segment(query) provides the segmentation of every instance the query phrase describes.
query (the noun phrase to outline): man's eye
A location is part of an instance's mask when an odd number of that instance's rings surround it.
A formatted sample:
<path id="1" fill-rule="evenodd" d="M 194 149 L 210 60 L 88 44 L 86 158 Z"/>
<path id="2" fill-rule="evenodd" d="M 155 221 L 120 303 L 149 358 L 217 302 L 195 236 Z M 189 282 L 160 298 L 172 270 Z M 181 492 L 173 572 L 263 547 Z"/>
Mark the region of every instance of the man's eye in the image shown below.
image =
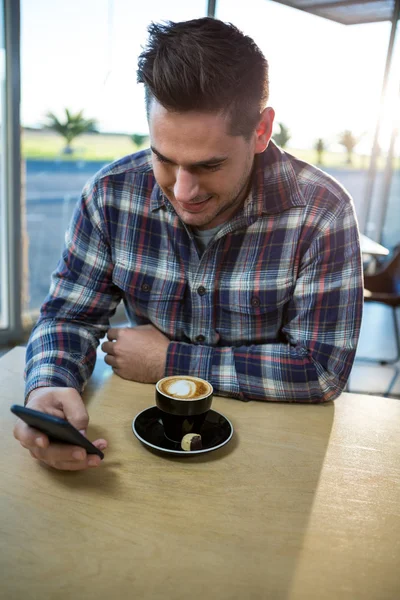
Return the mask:
<path id="1" fill-rule="evenodd" d="M 204 168 L 209 171 L 216 171 L 220 169 L 222 165 L 221 166 L 221 162 L 220 164 L 208 165 L 204 165 Z"/>
<path id="2" fill-rule="evenodd" d="M 156 155 L 157 161 L 163 163 L 170 164 L 170 161 L 158 155 Z"/>
<path id="3" fill-rule="evenodd" d="M 216 171 L 220 169 L 222 165 L 222 163 L 218 163 L 218 164 L 207 165 L 205 164 L 195 168 L 201 168 L 211 172 Z M 174 164 L 171 161 L 157 154 L 155 154 L 155 156 L 158 162 L 164 164 L 169 165 Z"/>

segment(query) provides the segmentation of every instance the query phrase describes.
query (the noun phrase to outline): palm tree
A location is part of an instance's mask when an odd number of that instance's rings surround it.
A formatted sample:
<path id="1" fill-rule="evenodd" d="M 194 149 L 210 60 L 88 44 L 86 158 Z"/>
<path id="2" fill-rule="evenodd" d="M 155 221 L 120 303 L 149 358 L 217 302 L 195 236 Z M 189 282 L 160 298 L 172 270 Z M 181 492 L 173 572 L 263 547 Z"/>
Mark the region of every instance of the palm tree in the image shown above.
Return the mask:
<path id="1" fill-rule="evenodd" d="M 289 130 L 282 122 L 278 123 L 280 128 L 280 132 L 277 134 L 273 134 L 273 139 L 280 147 L 285 148 L 287 144 L 291 137 Z"/>
<path id="2" fill-rule="evenodd" d="M 53 130 L 60 134 L 66 141 L 66 145 L 63 151 L 66 154 L 70 154 L 74 151 L 71 147 L 71 142 L 80 135 L 87 132 L 97 132 L 97 125 L 95 119 L 84 119 L 82 110 L 74 114 L 65 107 L 65 120 L 60 120 L 53 112 L 48 112 L 46 116 L 48 120 L 44 127 Z"/>
<path id="3" fill-rule="evenodd" d="M 136 146 L 137 148 L 138 149 L 144 145 L 148 140 L 148 135 L 134 134 L 130 136 L 132 141 Z"/>
<path id="4" fill-rule="evenodd" d="M 316 150 L 317 154 L 317 164 L 322 164 L 323 162 L 322 157 L 323 153 L 326 149 L 326 147 L 323 139 L 322 138 L 318 138 L 315 144 L 314 149 Z"/>
<path id="5" fill-rule="evenodd" d="M 356 138 L 350 130 L 346 130 L 340 134 L 339 139 L 339 143 L 344 146 L 347 152 L 347 164 L 352 164 L 352 154 L 355 147 L 359 143 L 360 138 Z"/>

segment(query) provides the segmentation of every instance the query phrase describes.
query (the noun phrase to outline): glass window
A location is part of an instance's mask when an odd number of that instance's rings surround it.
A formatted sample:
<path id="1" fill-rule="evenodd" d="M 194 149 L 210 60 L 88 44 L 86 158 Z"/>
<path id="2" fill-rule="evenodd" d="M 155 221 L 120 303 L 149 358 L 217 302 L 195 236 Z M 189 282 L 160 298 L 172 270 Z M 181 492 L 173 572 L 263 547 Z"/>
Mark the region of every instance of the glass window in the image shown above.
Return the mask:
<path id="1" fill-rule="evenodd" d="M 8 274 L 7 253 L 6 209 L 5 202 L 6 195 L 5 192 L 5 165 L 4 160 L 5 130 L 4 126 L 5 120 L 5 47 L 3 1 L 0 4 L 0 129 L 1 133 L 0 142 L 0 330 L 8 327 L 9 321 L 7 313 Z"/>
<path id="2" fill-rule="evenodd" d="M 21 335 L 21 279 L 20 272 L 21 255 L 20 198 L 20 178 L 19 167 L 20 163 L 19 142 L 19 108 L 20 104 L 19 79 L 19 4 L 10 0 L 2 0 L 0 4 L 0 191 L 0 343 L 10 344 L 20 339 Z"/>
<path id="3" fill-rule="evenodd" d="M 146 144 L 147 127 L 143 88 L 136 83 L 137 58 L 147 37 L 147 27 L 151 21 L 173 20 L 177 21 L 201 17 L 206 13 L 206 0 L 154 0 L 138 4 L 129 0 L 86 0 L 82 2 L 43 0 L 36 2 L 21 0 L 21 107 L 23 167 L 26 179 L 25 190 L 26 216 L 29 250 L 28 286 L 24 309 L 36 314 L 48 291 L 51 273 L 54 269 L 60 256 L 66 229 L 83 186 L 102 166 L 136 150 Z M 81 112 L 80 120 L 95 120 L 91 127 L 87 122 L 86 132 L 68 141 L 62 134 L 68 121 Z"/>
<path id="4" fill-rule="evenodd" d="M 369 160 L 379 109 L 381 91 L 391 24 L 387 22 L 348 26 L 321 18 L 279 3 L 256 0 L 234 3 L 229 0 L 218 0 L 216 16 L 225 21 L 230 21 L 255 40 L 269 61 L 270 69 L 270 105 L 276 110 L 275 125 L 275 134 L 280 132 L 279 123 L 283 123 L 289 131 L 290 137 L 286 145 L 288 151 L 301 159 L 317 165 L 340 181 L 353 197 L 360 222 L 364 220 L 365 207 L 364 202 Z M 379 171 L 384 170 L 384 161 L 381 156 Z M 318 140 L 322 143 L 320 156 L 317 151 Z M 393 72 L 399 73 L 398 68 L 393 64 Z M 388 145 L 388 135 L 382 143 Z"/>
<path id="5" fill-rule="evenodd" d="M 400 244 L 400 111 L 400 83 L 399 79 L 400 67 L 400 27 L 398 23 L 397 28 L 390 73 L 388 78 L 386 94 L 381 108 L 380 131 L 378 142 L 377 175 L 374 182 L 372 200 L 368 212 L 368 221 L 366 225 L 366 233 L 391 250 Z"/>
<path id="6" fill-rule="evenodd" d="M 382 235 L 382 244 L 391 250 L 400 245 L 400 150 L 397 154 L 397 159 L 394 160 L 394 166 L 391 180 L 389 185 L 388 194 L 387 207 Z"/>

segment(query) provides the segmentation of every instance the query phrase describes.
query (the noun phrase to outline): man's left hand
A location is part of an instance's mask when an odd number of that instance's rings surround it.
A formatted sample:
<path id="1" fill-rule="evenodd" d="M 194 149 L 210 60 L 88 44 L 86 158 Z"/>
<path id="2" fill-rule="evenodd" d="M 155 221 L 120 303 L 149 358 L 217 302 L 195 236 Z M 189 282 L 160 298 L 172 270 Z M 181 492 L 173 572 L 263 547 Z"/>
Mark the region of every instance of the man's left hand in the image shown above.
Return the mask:
<path id="1" fill-rule="evenodd" d="M 101 349 L 106 353 L 105 362 L 113 368 L 114 372 L 122 378 L 145 383 L 155 383 L 164 376 L 168 345 L 170 341 L 167 337 L 152 325 L 144 325 L 131 328 L 110 328 L 107 333 L 108 341 L 102 344 Z"/>

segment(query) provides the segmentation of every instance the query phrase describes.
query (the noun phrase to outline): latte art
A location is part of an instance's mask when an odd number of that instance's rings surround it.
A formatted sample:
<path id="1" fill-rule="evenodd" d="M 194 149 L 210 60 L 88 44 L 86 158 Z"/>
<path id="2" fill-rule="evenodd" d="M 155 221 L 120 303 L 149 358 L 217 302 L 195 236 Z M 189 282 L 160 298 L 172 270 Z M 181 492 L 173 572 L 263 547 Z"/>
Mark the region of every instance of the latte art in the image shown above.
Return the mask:
<path id="1" fill-rule="evenodd" d="M 185 398 L 193 398 L 196 394 L 196 386 L 193 381 L 185 380 L 178 380 L 167 383 L 164 387 L 169 395 L 176 397 Z"/>
<path id="2" fill-rule="evenodd" d="M 159 382 L 159 388 L 161 392 L 171 397 L 181 400 L 194 400 L 206 396 L 211 393 L 211 386 L 206 381 L 192 377 L 169 377 Z"/>

